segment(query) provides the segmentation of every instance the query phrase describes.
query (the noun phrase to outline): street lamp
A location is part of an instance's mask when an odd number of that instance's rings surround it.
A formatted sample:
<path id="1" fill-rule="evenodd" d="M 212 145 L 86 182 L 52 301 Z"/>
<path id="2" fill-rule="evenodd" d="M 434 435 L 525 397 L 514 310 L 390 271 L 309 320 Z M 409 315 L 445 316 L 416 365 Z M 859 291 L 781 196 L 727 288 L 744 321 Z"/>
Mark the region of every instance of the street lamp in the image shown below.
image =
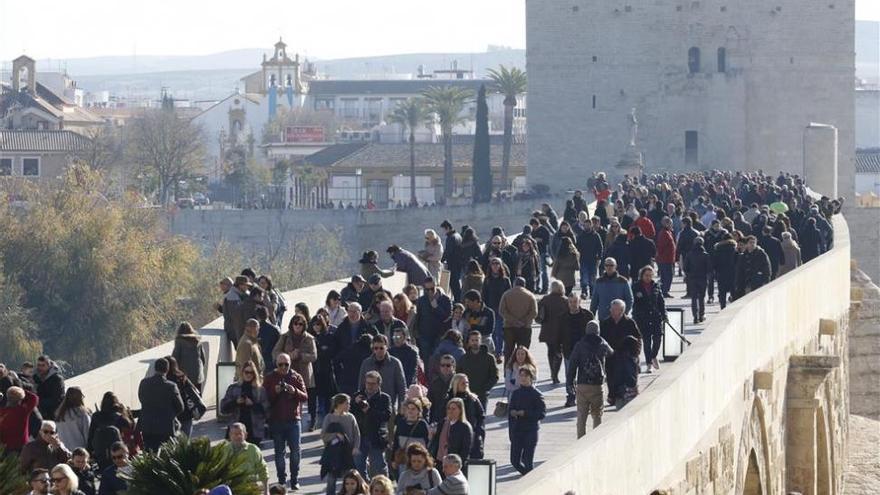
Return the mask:
<path id="1" fill-rule="evenodd" d="M 362 182 L 362 169 L 358 168 L 355 172 L 356 178 L 356 201 L 357 207 L 361 206 L 360 198 L 361 194 Z"/>
<path id="2" fill-rule="evenodd" d="M 496 495 L 496 461 L 489 459 L 473 459 L 468 461 L 467 470 L 467 476 L 469 488 L 470 495 Z"/>

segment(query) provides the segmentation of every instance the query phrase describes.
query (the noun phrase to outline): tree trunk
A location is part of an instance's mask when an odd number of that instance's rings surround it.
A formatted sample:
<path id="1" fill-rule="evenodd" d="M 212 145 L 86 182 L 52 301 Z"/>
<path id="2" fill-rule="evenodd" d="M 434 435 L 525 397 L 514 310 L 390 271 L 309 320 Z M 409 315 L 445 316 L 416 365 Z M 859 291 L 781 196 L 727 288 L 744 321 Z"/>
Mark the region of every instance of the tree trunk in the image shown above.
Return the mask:
<path id="1" fill-rule="evenodd" d="M 416 191 L 415 159 L 415 139 L 414 130 L 411 130 L 409 138 L 410 150 L 410 181 L 411 193 L 410 206 L 417 206 L 418 203 Z"/>
<path id="2" fill-rule="evenodd" d="M 503 153 L 502 159 L 501 182 L 503 190 L 511 191 L 509 180 L 509 168 L 512 144 L 513 120 L 513 113 L 515 105 L 505 103 L 504 122 Z"/>
<path id="3" fill-rule="evenodd" d="M 453 160 L 452 153 L 452 136 L 451 131 L 444 133 L 443 137 L 444 145 L 444 195 L 446 199 L 452 198 L 454 190 Z"/>

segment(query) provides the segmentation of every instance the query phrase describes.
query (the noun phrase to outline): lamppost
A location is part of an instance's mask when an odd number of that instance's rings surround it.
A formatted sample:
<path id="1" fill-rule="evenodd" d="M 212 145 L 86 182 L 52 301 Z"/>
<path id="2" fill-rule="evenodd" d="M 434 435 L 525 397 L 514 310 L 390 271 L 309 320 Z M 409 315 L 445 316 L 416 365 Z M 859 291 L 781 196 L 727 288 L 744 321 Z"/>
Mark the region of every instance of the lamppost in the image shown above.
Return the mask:
<path id="1" fill-rule="evenodd" d="M 361 200 L 362 178 L 362 169 L 358 168 L 355 173 L 356 177 L 356 204 L 359 209 L 361 205 Z"/>
<path id="2" fill-rule="evenodd" d="M 480 459 L 478 460 L 468 460 L 468 472 L 467 476 L 470 495 L 496 495 L 496 461 L 489 459 Z"/>

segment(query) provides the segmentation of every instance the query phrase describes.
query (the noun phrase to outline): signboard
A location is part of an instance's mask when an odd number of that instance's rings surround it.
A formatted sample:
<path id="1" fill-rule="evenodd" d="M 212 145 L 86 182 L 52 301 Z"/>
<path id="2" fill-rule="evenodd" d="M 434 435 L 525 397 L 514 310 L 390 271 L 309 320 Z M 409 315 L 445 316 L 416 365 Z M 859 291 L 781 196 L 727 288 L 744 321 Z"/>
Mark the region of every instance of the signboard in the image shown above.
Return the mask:
<path id="1" fill-rule="evenodd" d="M 325 131 L 323 126 L 288 126 L 285 130 L 285 142 L 294 143 L 321 143 L 325 142 Z"/>

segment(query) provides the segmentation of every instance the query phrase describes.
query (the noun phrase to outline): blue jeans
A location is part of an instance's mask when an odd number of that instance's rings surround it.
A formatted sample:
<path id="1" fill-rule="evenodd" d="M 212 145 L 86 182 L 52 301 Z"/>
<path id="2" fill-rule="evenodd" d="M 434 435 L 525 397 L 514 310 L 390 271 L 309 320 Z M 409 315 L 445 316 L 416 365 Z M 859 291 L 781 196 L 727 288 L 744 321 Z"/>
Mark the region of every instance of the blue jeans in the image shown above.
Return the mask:
<path id="1" fill-rule="evenodd" d="M 674 263 L 658 263 L 659 274 L 660 276 L 661 290 L 663 294 L 668 294 L 671 289 L 671 286 L 673 281 Z"/>
<path id="2" fill-rule="evenodd" d="M 580 266 L 580 285 L 582 292 L 586 292 L 588 288 L 591 295 L 594 289 L 594 284 L 596 279 L 597 267 L 597 260 L 582 260 Z"/>
<path id="3" fill-rule="evenodd" d="M 384 456 L 385 450 L 381 448 L 371 445 L 368 440 L 362 438 L 360 448 L 360 452 L 354 459 L 356 467 L 366 479 L 372 478 L 373 476 L 382 475 L 389 476 L 388 467 Z M 367 468 L 367 462 L 369 459 L 369 474 Z"/>
<path id="4" fill-rule="evenodd" d="M 499 356 L 503 355 L 504 342 L 503 321 L 498 312 L 496 310 L 496 315 L 494 327 L 492 337 L 495 347 L 495 355 Z"/>
<path id="5" fill-rule="evenodd" d="M 525 475 L 533 469 L 533 463 L 536 446 L 538 442 L 538 430 L 524 432 L 511 432 L 510 435 L 511 446 L 510 457 L 511 464 L 520 474 Z"/>
<path id="6" fill-rule="evenodd" d="M 287 481 L 286 468 L 284 460 L 286 446 L 290 451 L 290 479 L 291 483 L 297 483 L 301 458 L 301 428 L 300 419 L 281 422 L 272 422 L 271 427 L 271 432 L 274 445 L 275 464 L 279 482 L 283 484 Z"/>

